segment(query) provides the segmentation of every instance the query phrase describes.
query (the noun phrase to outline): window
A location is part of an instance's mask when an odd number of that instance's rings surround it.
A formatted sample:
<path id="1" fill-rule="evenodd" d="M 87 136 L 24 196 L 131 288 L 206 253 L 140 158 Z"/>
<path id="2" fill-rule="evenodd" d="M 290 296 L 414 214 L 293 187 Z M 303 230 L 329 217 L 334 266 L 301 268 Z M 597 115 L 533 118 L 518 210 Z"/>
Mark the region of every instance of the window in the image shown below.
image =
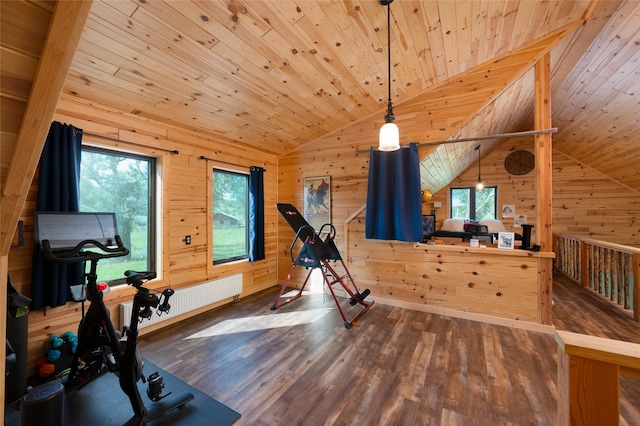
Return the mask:
<path id="1" fill-rule="evenodd" d="M 154 225 L 155 211 L 154 199 L 155 189 L 155 159 L 137 155 L 84 146 L 82 151 L 80 181 L 80 212 L 115 212 L 119 234 L 124 244 L 131 252 L 126 256 L 101 260 L 98 269 L 98 279 L 109 281 L 113 284 L 124 283 L 124 270 L 155 270 L 155 229 Z"/>
<path id="2" fill-rule="evenodd" d="M 468 187 L 452 188 L 450 193 L 451 205 L 450 217 L 458 219 L 467 219 L 480 221 L 486 219 L 497 219 L 497 186 L 487 186 L 483 191 L 477 192 L 475 187 Z"/>
<path id="3" fill-rule="evenodd" d="M 248 234 L 249 175 L 217 169 L 213 169 L 213 248 L 213 265 L 248 258 L 249 245 Z"/>

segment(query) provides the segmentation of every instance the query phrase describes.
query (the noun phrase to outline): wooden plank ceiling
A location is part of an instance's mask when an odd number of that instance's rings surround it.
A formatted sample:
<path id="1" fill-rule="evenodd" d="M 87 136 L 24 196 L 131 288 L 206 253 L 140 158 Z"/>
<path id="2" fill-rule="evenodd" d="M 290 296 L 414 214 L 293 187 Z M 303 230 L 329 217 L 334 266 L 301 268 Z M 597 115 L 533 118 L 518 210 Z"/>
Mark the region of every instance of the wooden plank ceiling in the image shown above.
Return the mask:
<path id="1" fill-rule="evenodd" d="M 63 93 L 207 134 L 213 134 L 271 153 L 283 154 L 353 124 L 367 121 L 377 127 L 382 124 L 387 98 L 387 9 L 374 0 L 346 1 L 305 0 L 258 1 L 210 0 L 175 1 L 95 0 L 64 87 Z M 552 51 L 553 125 L 560 130 L 554 137 L 554 147 L 640 192 L 640 150 L 638 146 L 640 139 L 640 1 L 422 1 L 396 0 L 391 6 L 392 97 L 403 143 L 468 137 L 532 129 L 532 64 L 544 52 Z M 423 148 L 423 186 L 436 192 L 478 159 L 473 152 L 476 143 Z M 485 153 L 500 141 L 485 142 Z"/>

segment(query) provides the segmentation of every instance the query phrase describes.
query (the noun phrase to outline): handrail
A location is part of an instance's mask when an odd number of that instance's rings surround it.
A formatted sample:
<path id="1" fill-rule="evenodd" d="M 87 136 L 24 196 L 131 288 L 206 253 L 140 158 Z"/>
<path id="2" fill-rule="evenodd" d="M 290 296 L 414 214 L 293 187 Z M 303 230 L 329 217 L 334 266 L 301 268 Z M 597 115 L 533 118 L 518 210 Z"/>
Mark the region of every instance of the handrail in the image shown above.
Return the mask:
<path id="1" fill-rule="evenodd" d="M 597 292 L 613 302 L 623 309 L 633 312 L 633 316 L 636 321 L 640 321 L 640 248 L 618 244 L 570 234 L 561 234 L 556 237 L 557 248 L 556 269 L 578 283 Z"/>
<path id="2" fill-rule="evenodd" d="M 619 424 L 620 408 L 620 399 L 619 376 L 624 375 L 636 378 L 640 376 L 640 344 L 620 341 L 556 330 L 555 337 L 559 350 L 557 378 L 558 400 L 558 424 L 562 426 L 572 424 L 589 424 L 598 425 Z"/>
<path id="3" fill-rule="evenodd" d="M 602 246 L 602 247 L 630 254 L 640 254 L 640 248 L 632 246 L 613 243 L 601 240 L 594 239 L 582 236 L 575 234 L 563 233 L 558 235 L 561 237 L 569 238 L 582 241 L 590 244 Z"/>

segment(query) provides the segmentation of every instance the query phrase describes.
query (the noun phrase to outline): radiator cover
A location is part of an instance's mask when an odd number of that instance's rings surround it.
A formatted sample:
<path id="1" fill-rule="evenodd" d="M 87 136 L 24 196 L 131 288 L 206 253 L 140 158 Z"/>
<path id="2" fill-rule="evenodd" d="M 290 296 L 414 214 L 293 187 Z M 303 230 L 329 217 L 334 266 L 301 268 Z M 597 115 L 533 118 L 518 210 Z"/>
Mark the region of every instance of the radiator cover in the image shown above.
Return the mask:
<path id="1" fill-rule="evenodd" d="M 150 319 L 145 319 L 137 325 L 139 329 L 182 315 L 206 306 L 241 294 L 243 278 L 241 273 L 209 281 L 191 286 L 178 289 L 170 299 L 170 311 L 159 316 L 154 312 Z M 133 301 L 120 304 L 120 322 L 121 330 L 125 325 L 129 325 L 133 306 Z"/>

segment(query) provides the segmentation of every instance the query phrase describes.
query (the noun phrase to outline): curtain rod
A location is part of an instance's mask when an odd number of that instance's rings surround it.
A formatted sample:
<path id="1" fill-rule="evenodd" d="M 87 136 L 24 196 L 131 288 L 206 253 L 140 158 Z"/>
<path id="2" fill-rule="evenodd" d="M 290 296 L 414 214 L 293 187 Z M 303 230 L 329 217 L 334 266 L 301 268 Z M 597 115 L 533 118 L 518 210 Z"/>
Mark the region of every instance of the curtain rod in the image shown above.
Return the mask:
<path id="1" fill-rule="evenodd" d="M 203 155 L 202 154 L 199 158 L 202 160 L 214 161 L 219 163 L 233 166 L 240 167 L 247 167 L 247 166 L 240 164 L 228 162 L 212 158 L 209 158 Z M 249 166 L 248 168 L 257 167 L 255 166 Z M 266 169 L 263 168 L 263 169 L 266 173 Z"/>
<path id="2" fill-rule="evenodd" d="M 149 148 L 158 150 L 175 154 L 179 154 L 179 150 L 172 150 L 164 148 L 158 147 L 150 147 L 150 146 L 134 142 L 132 142 L 108 136 L 101 135 L 83 131 L 75 130 L 76 133 L 108 140 L 121 143 Z"/>
<path id="3" fill-rule="evenodd" d="M 556 128 L 551 128 L 549 129 L 539 130 L 535 130 L 519 132 L 498 134 L 493 135 L 469 138 L 458 139 L 454 140 L 445 140 L 430 142 L 410 142 L 413 143 L 417 143 L 419 147 L 426 146 L 431 146 L 444 144 L 464 142 L 479 141 L 500 138 L 509 138 L 527 136 L 531 136 L 556 133 L 559 130 Z M 361 150 L 357 150 L 357 153 L 366 152 L 370 149 L 363 149 Z"/>

